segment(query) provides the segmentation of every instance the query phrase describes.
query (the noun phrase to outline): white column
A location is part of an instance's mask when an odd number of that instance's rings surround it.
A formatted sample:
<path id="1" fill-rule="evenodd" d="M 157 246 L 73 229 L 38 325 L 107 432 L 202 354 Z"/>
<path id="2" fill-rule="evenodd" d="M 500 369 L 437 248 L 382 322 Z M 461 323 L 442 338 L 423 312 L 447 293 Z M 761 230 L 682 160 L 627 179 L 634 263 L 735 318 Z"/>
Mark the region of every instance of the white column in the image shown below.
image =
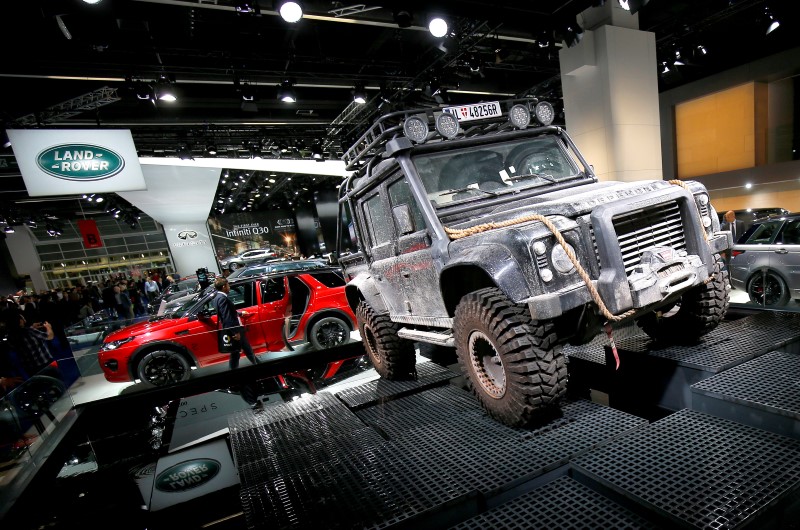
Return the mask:
<path id="1" fill-rule="evenodd" d="M 648 179 L 662 179 L 657 60 L 654 34 L 627 27 L 603 25 L 594 29 L 587 29 L 581 42 L 571 48 L 564 47 L 560 52 L 560 61 L 566 125 L 567 130 L 601 180 L 634 181 Z M 631 15 L 614 13 L 616 17 Z M 583 19 L 593 19 L 587 13 Z"/>
<path id="2" fill-rule="evenodd" d="M 22 275 L 29 275 L 33 284 L 34 288 L 37 292 L 49 289 L 41 270 L 41 264 L 38 253 L 35 247 L 33 235 L 28 227 L 20 225 L 15 227 L 15 232 L 10 234 L 6 234 L 6 244 L 13 261 L 17 274 Z"/>
<path id="3" fill-rule="evenodd" d="M 183 277 L 195 274 L 196 270 L 203 267 L 219 275 L 218 263 L 211 243 L 211 239 L 205 222 L 190 222 L 192 223 L 164 224 L 163 226 L 177 272 Z"/>

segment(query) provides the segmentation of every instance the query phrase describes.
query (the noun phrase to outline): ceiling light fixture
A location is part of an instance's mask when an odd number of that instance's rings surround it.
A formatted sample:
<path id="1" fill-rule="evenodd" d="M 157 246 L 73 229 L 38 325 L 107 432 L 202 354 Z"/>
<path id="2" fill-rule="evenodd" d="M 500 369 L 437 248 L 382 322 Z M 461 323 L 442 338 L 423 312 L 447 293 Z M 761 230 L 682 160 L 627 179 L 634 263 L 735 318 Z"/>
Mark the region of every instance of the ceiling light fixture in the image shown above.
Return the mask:
<path id="1" fill-rule="evenodd" d="M 278 91 L 278 99 L 286 103 L 296 103 L 297 99 L 296 93 L 293 87 L 293 83 L 289 80 L 282 81 L 282 83 Z"/>
<path id="2" fill-rule="evenodd" d="M 239 1 L 236 3 L 235 10 L 237 14 L 253 15 L 257 16 L 261 14 L 259 6 L 257 0 L 253 1 L 249 1 Z"/>
<path id="3" fill-rule="evenodd" d="M 317 143 L 311 146 L 311 155 L 313 159 L 320 162 L 324 161 L 324 154 L 323 149 L 321 144 Z"/>
<path id="4" fill-rule="evenodd" d="M 439 38 L 444 37 L 448 32 L 448 24 L 443 18 L 439 17 L 435 17 L 430 20 L 428 27 L 430 32 L 434 37 Z"/>
<path id="5" fill-rule="evenodd" d="M 354 88 L 353 95 L 353 101 L 358 104 L 365 104 L 367 99 L 367 98 L 363 83 L 357 83 Z"/>
<path id="6" fill-rule="evenodd" d="M 765 7 L 765 14 L 768 21 L 768 25 L 766 31 L 766 35 L 768 35 L 778 28 L 780 25 L 780 21 L 772 15 L 771 11 L 770 11 L 769 7 Z"/>
<path id="7" fill-rule="evenodd" d="M 7 148 L 11 146 L 11 142 L 9 137 L 5 129 L 0 130 L 0 139 L 2 142 L 2 146 L 3 148 Z"/>
<path id="8" fill-rule="evenodd" d="M 209 143 L 206 147 L 206 153 L 210 156 L 216 156 L 218 151 L 216 145 L 212 143 Z"/>
<path id="9" fill-rule="evenodd" d="M 156 85 L 156 93 L 158 100 L 171 103 L 176 101 L 177 97 L 171 82 L 167 75 L 160 75 Z"/>
<path id="10" fill-rule="evenodd" d="M 291 23 L 297 23 L 303 16 L 303 10 L 300 2 L 293 0 L 279 2 L 281 3 L 278 10 L 284 21 Z"/>

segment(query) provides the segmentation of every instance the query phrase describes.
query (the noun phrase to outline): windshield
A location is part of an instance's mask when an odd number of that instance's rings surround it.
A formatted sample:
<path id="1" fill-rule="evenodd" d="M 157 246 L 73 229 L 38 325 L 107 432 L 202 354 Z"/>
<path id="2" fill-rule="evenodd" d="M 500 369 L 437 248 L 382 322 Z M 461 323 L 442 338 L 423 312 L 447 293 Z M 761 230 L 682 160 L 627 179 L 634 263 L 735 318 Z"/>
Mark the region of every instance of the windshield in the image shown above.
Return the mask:
<path id="1" fill-rule="evenodd" d="M 473 198 L 494 196 L 503 193 L 567 180 L 581 176 L 579 169 L 560 140 L 553 136 L 541 136 L 533 138 L 526 138 L 514 141 L 436 153 L 416 155 L 413 160 L 431 201 L 437 206 Z"/>

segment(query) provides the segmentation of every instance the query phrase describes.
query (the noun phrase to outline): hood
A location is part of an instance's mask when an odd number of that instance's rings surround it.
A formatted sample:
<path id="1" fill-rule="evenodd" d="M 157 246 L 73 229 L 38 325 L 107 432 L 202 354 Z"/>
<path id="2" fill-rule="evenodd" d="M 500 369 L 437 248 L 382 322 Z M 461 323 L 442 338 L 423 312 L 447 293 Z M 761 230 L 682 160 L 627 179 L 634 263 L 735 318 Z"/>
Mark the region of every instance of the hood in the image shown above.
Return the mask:
<path id="1" fill-rule="evenodd" d="M 476 210 L 470 214 L 470 219 L 448 225 L 452 228 L 462 229 L 489 222 L 500 222 L 517 218 L 534 213 L 547 216 L 558 215 L 573 218 L 591 212 L 597 205 L 610 203 L 673 186 L 666 181 L 650 181 L 620 182 L 604 181 L 560 190 L 521 200 L 510 208 L 507 204 L 496 206 L 491 210 Z"/>
<path id="2" fill-rule="evenodd" d="M 149 333 L 153 333 L 168 328 L 173 327 L 184 321 L 184 319 L 174 319 L 167 318 L 163 319 L 156 319 L 152 321 L 142 322 L 125 327 L 110 334 L 104 340 L 105 343 L 121 340 L 133 336 L 137 336 Z"/>

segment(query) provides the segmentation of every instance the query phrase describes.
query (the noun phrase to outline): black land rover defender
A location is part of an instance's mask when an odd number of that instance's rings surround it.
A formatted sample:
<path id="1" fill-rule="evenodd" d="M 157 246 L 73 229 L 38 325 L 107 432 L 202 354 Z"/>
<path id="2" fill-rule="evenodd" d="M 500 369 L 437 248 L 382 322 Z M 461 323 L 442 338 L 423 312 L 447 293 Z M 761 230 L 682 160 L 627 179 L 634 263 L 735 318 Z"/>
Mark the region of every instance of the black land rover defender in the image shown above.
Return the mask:
<path id="1" fill-rule="evenodd" d="M 383 116 L 343 155 L 348 169 L 356 172 L 339 188 L 343 222 L 350 230 L 340 230 L 338 258 L 350 281 L 346 289 L 367 351 L 380 376 L 390 379 L 412 378 L 415 364 L 414 340 L 454 347 L 469 384 L 489 415 L 512 426 L 526 425 L 542 411 L 555 405 L 566 390 L 567 372 L 561 344 L 587 342 L 607 323 L 635 318 L 647 334 L 656 339 L 694 339 L 712 330 L 723 318 L 728 306 L 728 278 L 718 254 L 731 246 L 730 232 L 719 232 L 719 223 L 703 185 L 689 181 L 600 182 L 563 128 L 551 125 L 554 113 L 550 104 L 529 99 L 396 112 Z"/>

